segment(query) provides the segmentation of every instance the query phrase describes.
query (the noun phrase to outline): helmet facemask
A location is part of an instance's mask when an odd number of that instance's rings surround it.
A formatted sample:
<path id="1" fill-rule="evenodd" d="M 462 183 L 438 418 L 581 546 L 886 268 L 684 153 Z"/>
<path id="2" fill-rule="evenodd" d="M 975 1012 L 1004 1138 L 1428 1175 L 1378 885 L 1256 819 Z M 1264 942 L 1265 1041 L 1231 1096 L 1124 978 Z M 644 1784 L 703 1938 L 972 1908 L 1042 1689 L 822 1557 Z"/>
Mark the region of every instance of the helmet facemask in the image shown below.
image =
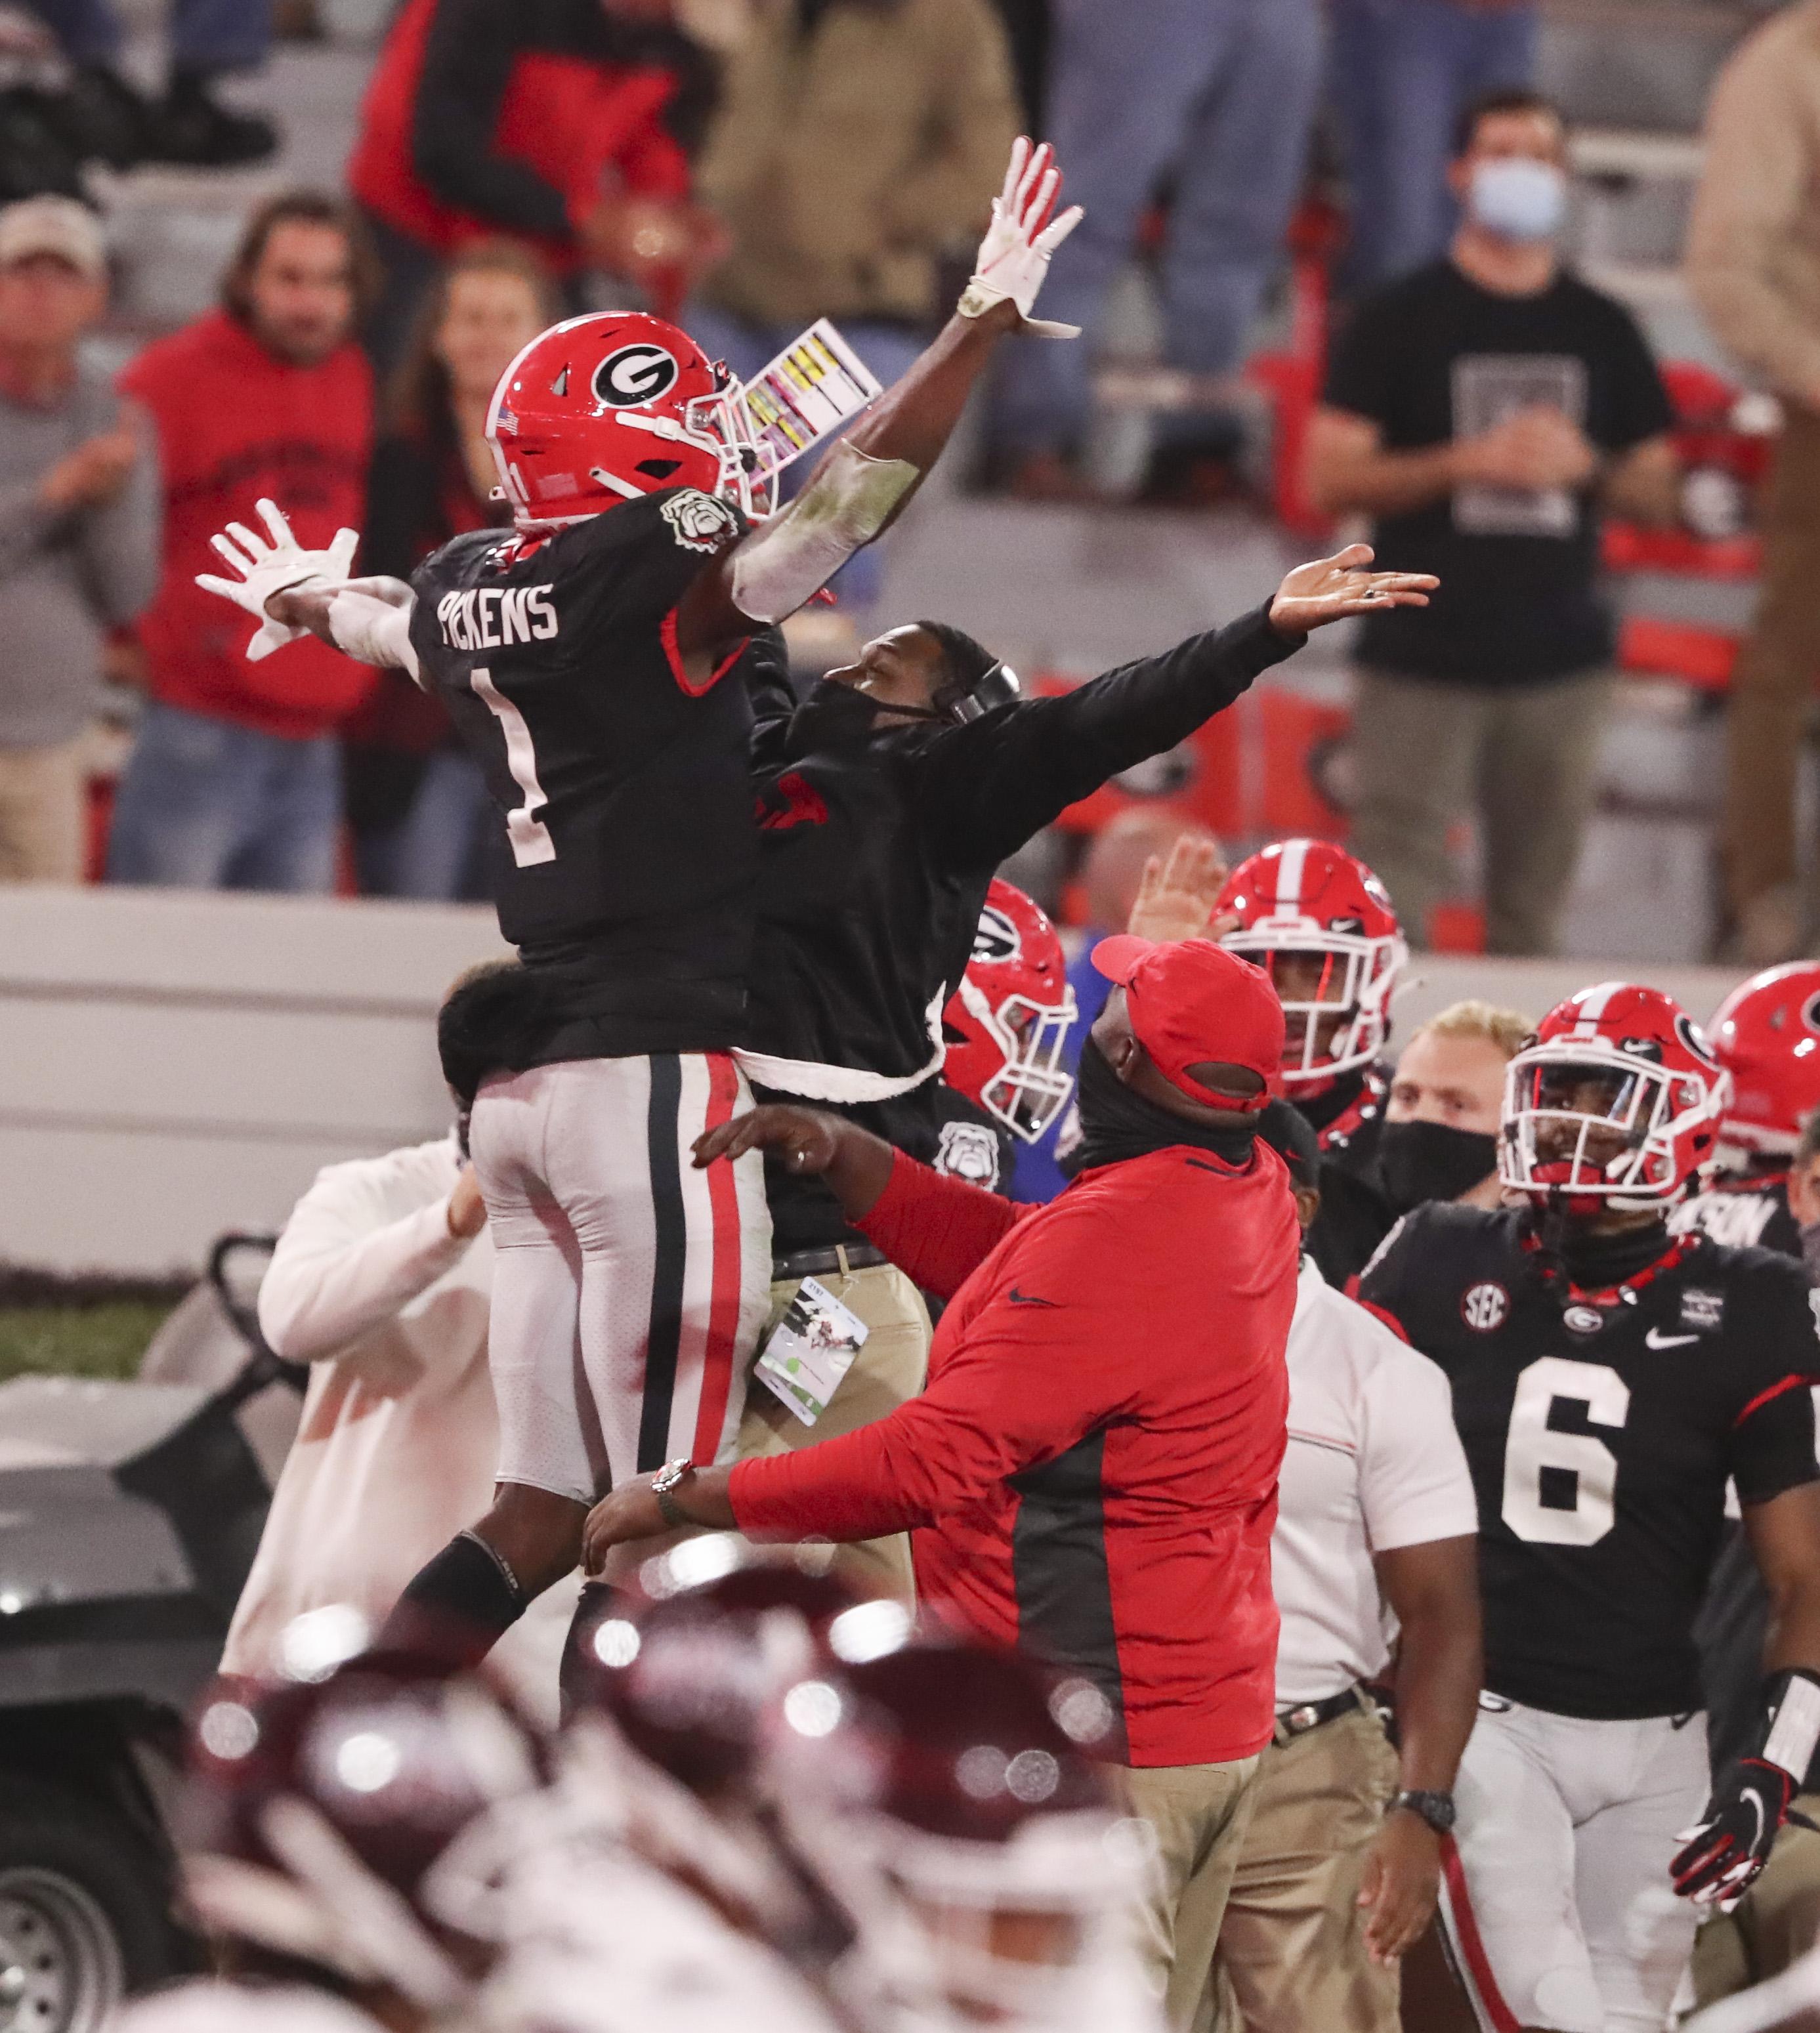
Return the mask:
<path id="1" fill-rule="evenodd" d="M 1702 1123 L 1716 1121 L 1724 1099 L 1723 1082 L 1711 1086 L 1601 1039 L 1559 1039 L 1532 1046 L 1513 1058 L 1507 1069 L 1500 1132 L 1499 1174 L 1502 1184 L 1537 1200 L 1563 1197 L 1571 1214 L 1661 1209 L 1680 1200 L 1691 1178 L 1677 1151 L 1677 1139 Z"/>
<path id="2" fill-rule="evenodd" d="M 1325 1084 L 1338 1075 L 1372 1063 L 1387 1039 L 1389 990 L 1407 952 L 1400 938 L 1379 938 L 1326 929 L 1301 919 L 1277 924 L 1268 919 L 1227 934 L 1220 943 L 1264 969 L 1276 990 L 1285 1017 L 1286 1036 L 1279 1078 L 1286 1088 Z"/>
<path id="3" fill-rule="evenodd" d="M 1078 1013 L 1072 987 L 1064 989 L 1064 1002 L 1058 1005 L 1043 1004 L 1017 993 L 1007 996 L 996 1006 L 970 977 L 964 973 L 957 992 L 969 1015 L 985 1030 L 1003 1054 L 1005 1063 L 980 1088 L 979 1105 L 1020 1140 L 1035 1144 L 1065 1106 L 1073 1088 L 1073 1075 L 1059 1062 L 1067 1038 Z"/>

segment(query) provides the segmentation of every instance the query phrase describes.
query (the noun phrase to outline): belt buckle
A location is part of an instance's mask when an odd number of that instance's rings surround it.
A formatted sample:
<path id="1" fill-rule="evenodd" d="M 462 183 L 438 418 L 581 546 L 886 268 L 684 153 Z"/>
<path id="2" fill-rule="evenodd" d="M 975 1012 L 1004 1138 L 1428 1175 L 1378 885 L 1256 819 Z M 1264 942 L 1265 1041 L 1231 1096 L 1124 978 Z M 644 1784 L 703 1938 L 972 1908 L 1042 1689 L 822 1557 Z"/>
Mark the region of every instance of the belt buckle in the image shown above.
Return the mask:
<path id="1" fill-rule="evenodd" d="M 1290 1735 L 1299 1735 L 1316 1726 L 1320 1720 L 1319 1705 L 1304 1703 L 1286 1712 L 1279 1719 Z"/>

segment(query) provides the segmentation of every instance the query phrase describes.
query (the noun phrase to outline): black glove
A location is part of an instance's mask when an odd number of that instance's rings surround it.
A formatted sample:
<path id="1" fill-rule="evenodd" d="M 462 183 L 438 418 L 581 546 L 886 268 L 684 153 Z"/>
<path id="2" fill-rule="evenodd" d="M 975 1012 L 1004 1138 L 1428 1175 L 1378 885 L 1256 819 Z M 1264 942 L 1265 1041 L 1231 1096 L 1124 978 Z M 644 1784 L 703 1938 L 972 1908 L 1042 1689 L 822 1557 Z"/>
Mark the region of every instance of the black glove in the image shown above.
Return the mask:
<path id="1" fill-rule="evenodd" d="M 1728 1908 L 1739 1900 L 1764 1867 L 1795 1791 L 1795 1779 L 1779 1765 L 1755 1758 L 1740 1760 L 1728 1768 L 1712 1793 L 1705 1818 L 1696 1829 L 1684 1833 L 1686 1844 L 1669 1866 L 1676 1893 L 1701 1904 L 1717 1904 Z"/>

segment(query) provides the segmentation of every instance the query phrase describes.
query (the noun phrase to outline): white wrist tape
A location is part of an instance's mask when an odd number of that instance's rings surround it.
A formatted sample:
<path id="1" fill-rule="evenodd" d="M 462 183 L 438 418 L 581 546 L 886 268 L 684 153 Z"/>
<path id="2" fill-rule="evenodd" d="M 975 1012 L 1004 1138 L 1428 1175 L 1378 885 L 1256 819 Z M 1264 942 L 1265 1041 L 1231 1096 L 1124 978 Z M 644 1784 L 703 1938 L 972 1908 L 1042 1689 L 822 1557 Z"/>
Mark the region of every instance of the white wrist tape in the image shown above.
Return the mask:
<path id="1" fill-rule="evenodd" d="M 1791 1774 L 1799 1787 L 1805 1776 L 1820 1738 L 1820 1684 L 1798 1672 L 1789 1679 L 1762 1752 L 1763 1759 Z"/>
<path id="2" fill-rule="evenodd" d="M 414 600 L 403 582 L 390 582 L 404 597 L 401 603 L 348 585 L 332 595 L 328 610 L 329 628 L 336 646 L 354 660 L 372 665 L 402 668 L 421 684 L 416 653 L 409 637 Z"/>
<path id="3" fill-rule="evenodd" d="M 875 459 L 843 441 L 837 444 L 806 489 L 778 515 L 743 539 L 733 556 L 732 591 L 740 612 L 758 623 L 776 623 L 796 611 L 853 555 L 878 535 L 919 476 L 918 468 L 905 461 Z"/>

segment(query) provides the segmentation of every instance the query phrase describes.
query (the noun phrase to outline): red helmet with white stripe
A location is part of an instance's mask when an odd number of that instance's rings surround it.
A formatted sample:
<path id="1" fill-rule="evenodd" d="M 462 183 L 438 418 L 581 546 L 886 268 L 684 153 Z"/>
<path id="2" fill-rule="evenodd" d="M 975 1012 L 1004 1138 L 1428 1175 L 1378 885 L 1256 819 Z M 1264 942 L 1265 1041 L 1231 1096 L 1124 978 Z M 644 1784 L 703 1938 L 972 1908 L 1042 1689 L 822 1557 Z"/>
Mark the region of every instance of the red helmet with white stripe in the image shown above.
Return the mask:
<path id="1" fill-rule="evenodd" d="M 942 1076 L 1024 1142 L 1035 1143 L 1067 1103 L 1073 1082 L 1058 1058 L 1077 1012 L 1061 943 L 1049 919 L 1033 900 L 1005 881 L 994 878 L 979 923 L 968 964 L 943 1014 L 948 1043 Z"/>
<path id="2" fill-rule="evenodd" d="M 1710 1026 L 1711 1050 L 1732 1078 L 1732 1091 L 1729 1109 L 1721 1128 L 1721 1163 L 1741 1169 L 1754 1162 L 1784 1166 L 1794 1151 L 1803 1118 L 1820 1103 L 1820 962 L 1802 960 L 1769 969 L 1743 983 L 1722 1004 Z"/>
<path id="3" fill-rule="evenodd" d="M 1501 1125 L 1499 1176 L 1504 1184 L 1540 1204 L 1563 1196 L 1570 1214 L 1664 1207 L 1678 1200 L 1716 1155 L 1718 1129 L 1729 1099 L 1730 1080 L 1698 1028 L 1672 998 L 1657 989 L 1611 981 L 1581 991 L 1548 1013 L 1532 1043 L 1509 1061 Z"/>
<path id="4" fill-rule="evenodd" d="M 677 327 L 643 313 L 606 313 L 565 320 L 531 341 L 507 367 L 492 394 L 486 431 L 518 527 L 531 530 L 582 520 L 628 500 L 672 487 L 686 487 L 736 504 L 749 516 L 770 512 L 770 482 L 758 477 L 758 457 L 740 403 L 739 384 Z"/>
<path id="5" fill-rule="evenodd" d="M 1277 991 L 1286 1018 L 1285 1045 L 1279 1076 L 1285 1088 L 1308 1097 L 1343 1073 L 1369 1064 L 1382 1051 L 1389 1035 L 1390 994 L 1408 952 L 1387 893 L 1378 878 L 1362 863 L 1328 841 L 1294 839 L 1270 844 L 1244 861 L 1230 876 L 1215 907 L 1215 916 L 1236 915 L 1240 923 L 1222 942 L 1264 969 Z"/>

